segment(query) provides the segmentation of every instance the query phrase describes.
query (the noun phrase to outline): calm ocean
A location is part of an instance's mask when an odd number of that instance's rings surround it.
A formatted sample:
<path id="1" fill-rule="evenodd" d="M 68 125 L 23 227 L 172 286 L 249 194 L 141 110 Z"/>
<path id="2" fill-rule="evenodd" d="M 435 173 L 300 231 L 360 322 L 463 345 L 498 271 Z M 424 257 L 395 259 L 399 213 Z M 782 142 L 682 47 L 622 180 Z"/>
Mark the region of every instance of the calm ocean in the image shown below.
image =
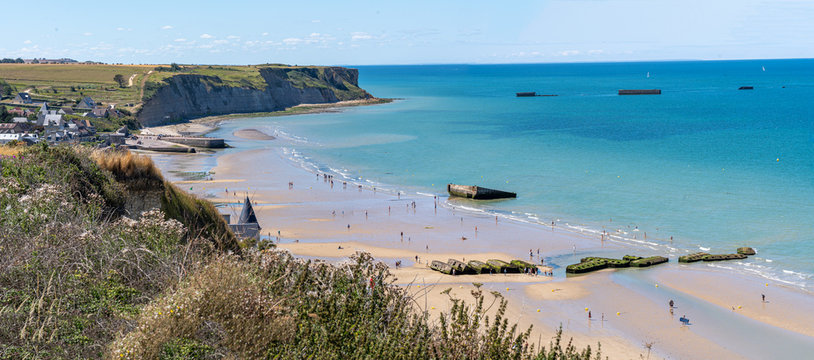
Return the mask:
<path id="1" fill-rule="evenodd" d="M 339 113 L 238 120 L 224 127 L 222 134 L 240 126 L 254 126 L 289 139 L 293 150 L 314 166 L 378 186 L 416 193 L 445 194 L 446 183 L 474 184 L 517 192 L 518 199 L 467 206 L 531 222 L 556 223 L 598 234 L 603 228 L 630 243 L 680 254 L 697 251 L 730 253 L 740 246 L 753 246 L 759 254 L 744 262 L 715 264 L 814 290 L 814 200 L 814 60 L 757 60 L 747 61 L 502 65 L 360 66 L 360 85 L 376 96 L 402 99 L 390 104 L 348 109 Z M 662 89 L 661 96 L 617 96 L 617 89 L 656 89 Z M 516 98 L 514 93 L 524 91 L 559 95 L 555 97 Z M 753 86 L 755 90 L 737 90 L 742 86 Z"/>

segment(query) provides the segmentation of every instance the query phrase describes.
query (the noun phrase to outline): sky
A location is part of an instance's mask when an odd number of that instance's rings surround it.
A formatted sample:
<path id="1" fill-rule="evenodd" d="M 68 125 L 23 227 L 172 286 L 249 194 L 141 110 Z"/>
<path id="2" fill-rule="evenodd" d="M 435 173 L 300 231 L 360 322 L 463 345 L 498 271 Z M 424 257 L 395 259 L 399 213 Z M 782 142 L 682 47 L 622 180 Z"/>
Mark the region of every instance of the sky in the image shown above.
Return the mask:
<path id="1" fill-rule="evenodd" d="M 66 58 L 114 63 L 258 64 L 273 63 L 308 65 L 362 65 L 391 64 L 597 62 L 620 61 L 744 59 L 767 58 L 814 58 L 814 0 L 541 0 L 481 1 L 477 0 L 337 1 L 211 1 L 207 0 L 83 1 L 41 1 L 4 1 L 0 11 L 5 36 L 0 37 L 0 58 Z"/>

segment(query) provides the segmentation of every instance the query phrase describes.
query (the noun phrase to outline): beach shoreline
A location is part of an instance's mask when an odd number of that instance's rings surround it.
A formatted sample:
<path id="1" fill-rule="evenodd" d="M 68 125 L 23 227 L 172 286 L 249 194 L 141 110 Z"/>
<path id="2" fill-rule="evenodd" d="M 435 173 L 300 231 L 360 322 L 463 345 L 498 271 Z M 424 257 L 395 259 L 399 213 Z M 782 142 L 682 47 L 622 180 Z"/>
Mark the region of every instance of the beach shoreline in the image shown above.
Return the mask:
<path id="1" fill-rule="evenodd" d="M 204 136 L 209 133 L 218 129 L 218 124 L 224 121 L 243 118 L 270 117 L 286 116 L 306 114 L 314 114 L 339 111 L 343 108 L 358 106 L 365 106 L 390 103 L 398 99 L 384 98 L 374 98 L 370 99 L 340 101 L 335 103 L 313 104 L 300 104 L 283 110 L 271 112 L 249 113 L 240 113 L 210 116 L 200 118 L 192 119 L 187 122 L 160 126 L 146 127 L 140 130 L 142 133 L 152 135 L 181 136 Z"/>
<path id="2" fill-rule="evenodd" d="M 577 344 L 594 344 L 599 339 L 612 358 L 630 358 L 644 353 L 639 343 L 643 335 L 633 330 L 616 328 L 613 308 L 664 309 L 664 305 L 645 300 L 627 301 L 610 301 L 600 296 L 603 292 L 621 294 L 631 290 L 612 281 L 603 282 L 608 271 L 576 277 L 564 277 L 562 266 L 556 269 L 554 278 L 501 277 L 487 278 L 443 276 L 426 268 L 428 261 L 451 258 L 484 260 L 488 258 L 568 261 L 561 258 L 575 249 L 575 258 L 611 248 L 630 249 L 623 244 L 601 243 L 597 239 L 564 230 L 502 219 L 497 222 L 489 216 L 456 211 L 454 207 L 427 196 L 389 194 L 353 184 L 348 188 L 337 182 L 333 185 L 318 173 L 310 172 L 287 159 L 278 143 L 272 148 L 249 150 L 218 156 L 212 181 L 184 181 L 194 193 L 217 203 L 226 204 L 234 210 L 242 197 L 248 195 L 258 204 L 255 208 L 266 239 L 279 240 L 278 247 L 298 256 L 313 258 L 344 258 L 357 251 L 365 251 L 394 268 L 395 260 L 408 261 L 401 269 L 392 269 L 396 278 L 458 286 L 479 282 L 498 291 L 508 287 L 506 295 L 522 305 L 509 304 L 523 324 L 534 325 L 537 330 L 550 330 L 557 325 L 544 318 L 528 322 L 526 303 L 539 303 L 540 311 L 569 324 L 580 315 L 586 297 L 591 299 L 590 307 L 604 308 L 601 336 L 597 337 L 594 329 L 582 326 L 566 327 L 566 337 L 575 336 Z M 727 310 L 720 305 L 751 291 L 742 283 L 724 287 L 718 293 L 703 297 L 693 287 L 693 282 L 680 284 L 681 270 L 673 266 L 647 270 L 633 270 L 658 274 L 654 281 L 701 301 L 770 326 L 812 336 L 807 317 L 790 320 L 788 312 L 759 313 L 749 306 L 740 311 Z M 670 357 L 677 355 L 699 357 L 715 353 L 723 357 L 750 357 L 733 353 L 705 338 L 688 332 L 665 332 L 665 336 L 659 337 L 661 352 L 657 349 L 654 354 Z M 542 254 L 525 258 L 528 243 L 512 244 L 510 238 L 536 238 L 542 238 Z M 771 294 L 771 298 L 786 299 L 798 308 L 807 309 L 804 297 Z M 648 322 L 647 316 L 619 315 L 634 324 Z M 702 352 L 682 350 L 687 341 L 696 344 Z M 778 294 L 793 290 L 772 286 L 772 291 Z M 585 279 L 593 284 L 589 287 L 577 286 Z M 536 334 L 547 338 L 553 333 L 544 331 Z M 261 172 L 253 165 L 261 161 L 264 165 Z M 666 318 L 661 325 L 676 328 Z M 494 244 L 496 240 L 502 244 L 496 253 Z M 405 234 L 406 239 L 398 236 L 396 230 Z M 605 347 L 613 342 L 613 351 Z"/>

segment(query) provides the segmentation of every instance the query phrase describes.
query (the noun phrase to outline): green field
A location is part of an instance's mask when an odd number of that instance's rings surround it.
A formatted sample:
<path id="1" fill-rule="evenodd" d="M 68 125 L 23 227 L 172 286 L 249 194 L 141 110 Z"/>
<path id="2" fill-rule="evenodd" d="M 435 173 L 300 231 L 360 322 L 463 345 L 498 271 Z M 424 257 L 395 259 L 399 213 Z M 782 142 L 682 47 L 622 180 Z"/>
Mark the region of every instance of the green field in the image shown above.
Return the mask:
<path id="1" fill-rule="evenodd" d="M 91 96 L 94 100 L 109 104 L 113 103 L 123 107 L 127 104 L 137 105 L 140 101 L 141 95 L 141 83 L 145 76 L 155 66 L 147 65 L 114 65 L 92 64 L 0 64 L 0 78 L 16 88 L 17 93 L 28 90 L 34 99 L 47 101 L 54 103 L 68 104 L 84 96 Z M 116 74 L 120 74 L 128 81 L 133 74 L 133 86 L 120 87 L 113 79 Z"/>

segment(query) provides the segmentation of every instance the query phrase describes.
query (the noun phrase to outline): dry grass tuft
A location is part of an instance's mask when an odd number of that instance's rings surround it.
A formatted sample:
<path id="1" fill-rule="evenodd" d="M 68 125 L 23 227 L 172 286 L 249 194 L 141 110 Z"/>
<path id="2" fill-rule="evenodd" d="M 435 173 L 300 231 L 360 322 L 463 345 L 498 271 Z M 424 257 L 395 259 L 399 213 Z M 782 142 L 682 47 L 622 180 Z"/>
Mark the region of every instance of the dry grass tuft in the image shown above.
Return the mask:
<path id="1" fill-rule="evenodd" d="M 160 172 L 151 159 L 147 156 L 135 154 L 128 151 L 96 151 L 91 154 L 92 159 L 103 169 L 110 171 L 116 178 L 117 180 L 125 183 L 134 181 L 141 182 L 162 182 L 163 179 Z"/>
<path id="2" fill-rule="evenodd" d="M 20 152 L 25 148 L 22 146 L 0 146 L 0 156 L 16 156 L 20 154 Z"/>

